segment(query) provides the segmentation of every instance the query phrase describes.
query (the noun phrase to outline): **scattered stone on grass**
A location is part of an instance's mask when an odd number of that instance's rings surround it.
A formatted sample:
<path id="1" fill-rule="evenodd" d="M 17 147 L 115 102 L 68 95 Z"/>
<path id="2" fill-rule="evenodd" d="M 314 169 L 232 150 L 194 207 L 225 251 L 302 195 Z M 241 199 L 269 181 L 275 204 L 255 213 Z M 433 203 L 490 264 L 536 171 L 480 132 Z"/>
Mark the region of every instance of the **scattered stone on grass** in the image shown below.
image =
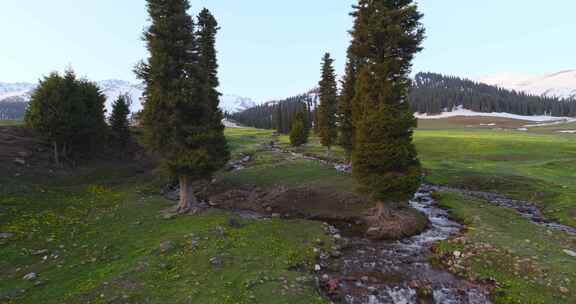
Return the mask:
<path id="1" fill-rule="evenodd" d="M 173 251 L 175 247 L 174 243 L 171 241 L 165 241 L 161 243 L 159 247 L 161 253 L 167 253 Z"/>
<path id="2" fill-rule="evenodd" d="M 42 249 L 40 250 L 36 250 L 32 252 L 31 251 L 31 255 L 35 256 L 39 256 L 48 254 L 50 252 L 46 249 Z"/>
<path id="3" fill-rule="evenodd" d="M 572 257 L 576 257 L 576 252 L 571 250 L 563 250 L 564 253 Z"/>
<path id="4" fill-rule="evenodd" d="M 209 261 L 212 266 L 217 267 L 221 267 L 223 266 L 223 262 L 222 259 L 221 259 L 217 257 L 211 257 Z"/>
<path id="5" fill-rule="evenodd" d="M 36 273 L 32 272 L 27 274 L 22 278 L 25 280 L 29 281 L 33 281 L 37 279 L 38 277 L 38 275 Z"/>

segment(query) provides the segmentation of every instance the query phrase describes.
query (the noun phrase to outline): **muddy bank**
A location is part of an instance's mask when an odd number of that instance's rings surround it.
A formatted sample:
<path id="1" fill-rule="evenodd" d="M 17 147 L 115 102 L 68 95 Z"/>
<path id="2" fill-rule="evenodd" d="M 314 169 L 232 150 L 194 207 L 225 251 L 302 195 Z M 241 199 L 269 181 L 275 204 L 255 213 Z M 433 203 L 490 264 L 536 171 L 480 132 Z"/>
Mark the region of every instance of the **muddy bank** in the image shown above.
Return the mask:
<path id="1" fill-rule="evenodd" d="M 374 207 L 374 203 L 364 196 L 349 192 L 339 192 L 329 188 L 303 186 L 295 187 L 279 186 L 268 188 L 247 185 L 230 187 L 226 185 L 216 184 L 197 183 L 194 187 L 200 203 L 192 207 L 192 212 L 196 213 L 209 208 L 213 208 L 237 212 L 250 212 L 271 218 L 298 219 L 314 220 L 329 223 L 355 235 L 361 234 L 366 237 L 374 239 L 391 239 L 395 240 L 415 235 L 421 232 L 428 227 L 429 222 L 424 214 L 412 208 L 397 209 L 393 208 L 387 209 L 386 216 L 375 217 L 377 211 Z M 178 186 L 167 187 L 162 192 L 167 199 L 178 201 Z"/>

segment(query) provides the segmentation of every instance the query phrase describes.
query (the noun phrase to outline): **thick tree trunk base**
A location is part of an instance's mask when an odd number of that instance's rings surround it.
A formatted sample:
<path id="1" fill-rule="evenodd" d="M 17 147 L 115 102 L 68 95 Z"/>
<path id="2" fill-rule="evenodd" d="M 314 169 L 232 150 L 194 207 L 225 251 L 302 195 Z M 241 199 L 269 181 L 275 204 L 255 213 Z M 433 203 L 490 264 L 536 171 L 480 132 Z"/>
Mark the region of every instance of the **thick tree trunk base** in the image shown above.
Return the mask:
<path id="1" fill-rule="evenodd" d="M 192 186 L 189 181 L 187 176 L 179 176 L 180 190 L 180 198 L 179 203 L 177 209 L 177 214 L 186 214 L 191 211 L 193 206 L 197 205 L 197 199 L 192 188 Z"/>

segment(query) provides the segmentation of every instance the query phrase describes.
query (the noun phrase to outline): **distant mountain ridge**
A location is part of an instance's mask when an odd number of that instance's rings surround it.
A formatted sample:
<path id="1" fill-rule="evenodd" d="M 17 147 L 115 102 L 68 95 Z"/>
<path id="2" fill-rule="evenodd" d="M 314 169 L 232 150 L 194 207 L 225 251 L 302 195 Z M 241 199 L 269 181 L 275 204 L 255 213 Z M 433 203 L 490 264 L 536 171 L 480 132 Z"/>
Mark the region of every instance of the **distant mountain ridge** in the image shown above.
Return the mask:
<path id="1" fill-rule="evenodd" d="M 13 110 L 17 108 L 25 109 L 25 106 L 14 105 L 15 102 L 21 102 L 26 104 L 29 101 L 32 91 L 36 88 L 37 84 L 21 82 L 22 83 L 4 83 L 0 82 L 0 119 L 19 119 L 24 115 L 23 110 Z M 139 112 L 142 108 L 142 98 L 144 87 L 142 84 L 135 84 L 127 81 L 114 79 L 110 79 L 97 82 L 96 83 L 107 97 L 106 109 L 110 114 L 112 105 L 120 94 L 129 94 L 132 99 L 131 112 Z M 220 108 L 224 111 L 230 113 L 236 113 L 248 109 L 257 105 L 252 99 L 235 95 L 225 94 L 221 96 Z M 10 103 L 10 115 L 7 110 L 2 110 L 8 108 L 8 103 Z"/>
<path id="2" fill-rule="evenodd" d="M 551 97 L 555 97 L 565 99 L 576 99 L 576 69 L 570 69 L 549 74 L 541 75 L 530 75 L 522 74 L 504 73 L 478 78 L 479 82 L 533 95 Z"/>

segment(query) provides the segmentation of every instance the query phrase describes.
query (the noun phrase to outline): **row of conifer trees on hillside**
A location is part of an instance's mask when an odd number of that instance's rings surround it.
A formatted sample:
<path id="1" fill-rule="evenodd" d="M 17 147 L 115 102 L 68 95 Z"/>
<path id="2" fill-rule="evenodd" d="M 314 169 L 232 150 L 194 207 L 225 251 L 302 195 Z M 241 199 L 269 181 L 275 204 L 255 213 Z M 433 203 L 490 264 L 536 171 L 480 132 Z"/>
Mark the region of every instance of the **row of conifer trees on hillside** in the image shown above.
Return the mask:
<path id="1" fill-rule="evenodd" d="M 492 86 L 453 76 L 446 76 L 434 73 L 418 73 L 414 79 L 409 95 L 410 105 L 413 112 L 434 115 L 460 107 L 478 112 L 502 112 L 520 115 L 547 115 L 563 117 L 576 117 L 576 100 L 562 99 L 551 97 L 536 96 Z M 317 94 L 304 94 L 285 99 L 277 102 L 266 103 L 229 116 L 229 118 L 247 126 L 266 129 L 276 129 L 279 133 L 287 134 L 297 113 L 301 111 L 306 113 L 307 122 L 316 123 L 316 110 L 318 103 Z M 352 129 L 351 115 L 352 109 L 345 104 L 339 104 L 338 123 L 343 134 L 340 138 L 340 144 L 349 148 L 354 135 L 350 133 Z M 355 81 L 348 81 L 344 77 L 339 94 L 340 98 L 349 99 L 348 95 L 353 94 L 355 88 L 349 84 Z M 351 65 L 346 69 L 354 69 Z M 345 77 L 351 74 L 349 71 Z"/>
<path id="2" fill-rule="evenodd" d="M 23 118 L 23 114 L 26 111 L 27 103 L 19 97 L 13 97 L 11 98 L 7 98 L 1 101 L 0 102 L 0 120 L 19 120 Z"/>
<path id="3" fill-rule="evenodd" d="M 410 101 L 413 111 L 421 113 L 436 114 L 461 106 L 466 109 L 481 112 L 503 112 L 521 115 L 538 115 L 567 116 L 572 117 L 576 116 L 576 100 L 561 100 L 557 98 L 536 96 L 488 85 L 457 77 L 443 75 L 432 73 L 418 73 L 415 78 L 410 95 Z"/>
<path id="4" fill-rule="evenodd" d="M 306 127 L 310 130 L 315 123 L 316 117 L 315 115 L 318 102 L 317 90 L 288 98 L 283 100 L 270 102 L 265 103 L 235 114 L 229 115 L 226 117 L 246 126 L 265 129 L 273 129 L 282 134 L 288 134 L 295 118 L 298 113 L 302 111 Z"/>

